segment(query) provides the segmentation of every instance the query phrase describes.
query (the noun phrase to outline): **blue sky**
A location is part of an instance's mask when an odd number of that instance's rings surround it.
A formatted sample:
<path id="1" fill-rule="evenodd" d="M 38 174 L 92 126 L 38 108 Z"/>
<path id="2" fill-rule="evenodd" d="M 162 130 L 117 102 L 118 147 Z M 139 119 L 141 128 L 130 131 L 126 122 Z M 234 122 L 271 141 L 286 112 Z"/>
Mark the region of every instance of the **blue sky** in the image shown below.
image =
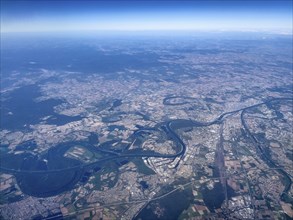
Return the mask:
<path id="1" fill-rule="evenodd" d="M 283 1 L 267 0 L 261 1 L 247 0 L 213 1 L 209 0 L 205 1 L 157 1 L 153 0 L 145 1 L 85 1 L 71 0 L 63 1 L 53 0 L 49 1 L 37 0 L 32 1 L 18 0 L 1 0 L 1 32 L 32 32 L 55 31 L 82 31 L 93 30 L 138 31 L 161 30 L 200 30 L 204 31 L 213 30 L 220 31 L 224 30 L 231 31 L 267 31 L 292 32 L 292 1 Z"/>

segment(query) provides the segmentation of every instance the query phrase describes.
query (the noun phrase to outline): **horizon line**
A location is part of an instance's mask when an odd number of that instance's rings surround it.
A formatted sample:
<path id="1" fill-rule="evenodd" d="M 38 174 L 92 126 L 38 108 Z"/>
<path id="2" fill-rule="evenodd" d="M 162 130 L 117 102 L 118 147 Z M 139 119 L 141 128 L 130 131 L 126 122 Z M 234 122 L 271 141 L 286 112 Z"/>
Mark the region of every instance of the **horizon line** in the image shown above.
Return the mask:
<path id="1" fill-rule="evenodd" d="M 219 32 L 217 33 L 226 32 L 253 33 L 267 33 L 276 34 L 293 35 L 293 28 L 289 29 L 290 28 L 284 29 L 285 28 L 277 29 L 267 29 L 269 28 L 259 29 L 248 28 L 246 29 L 228 29 L 222 28 L 224 29 L 88 29 L 56 30 L 28 30 L 24 31 L 10 30 L 2 31 L 0 28 L 0 33 L 2 34 L 15 33 L 70 33 L 77 32 L 81 33 L 96 32 L 96 33 L 107 32 L 107 33 L 114 32 L 121 33 L 125 32 L 131 33 L 154 32 L 158 33 L 169 32 L 183 33 L 188 32 L 199 32 L 203 33 L 212 32 Z"/>

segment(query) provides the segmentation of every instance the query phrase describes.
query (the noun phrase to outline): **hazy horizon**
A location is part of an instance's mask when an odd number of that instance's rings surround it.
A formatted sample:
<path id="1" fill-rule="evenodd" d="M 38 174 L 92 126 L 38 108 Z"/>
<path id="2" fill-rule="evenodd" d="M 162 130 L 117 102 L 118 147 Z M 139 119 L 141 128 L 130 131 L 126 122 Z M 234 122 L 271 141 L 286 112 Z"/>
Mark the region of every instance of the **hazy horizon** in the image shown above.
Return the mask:
<path id="1" fill-rule="evenodd" d="M 235 1 L 82 1 L 78 0 L 72 1 L 4 1 L 1 1 L 1 33 L 16 32 L 44 32 L 77 31 L 243 31 L 285 33 L 292 33 L 292 1 L 243 1 L 239 0 Z"/>

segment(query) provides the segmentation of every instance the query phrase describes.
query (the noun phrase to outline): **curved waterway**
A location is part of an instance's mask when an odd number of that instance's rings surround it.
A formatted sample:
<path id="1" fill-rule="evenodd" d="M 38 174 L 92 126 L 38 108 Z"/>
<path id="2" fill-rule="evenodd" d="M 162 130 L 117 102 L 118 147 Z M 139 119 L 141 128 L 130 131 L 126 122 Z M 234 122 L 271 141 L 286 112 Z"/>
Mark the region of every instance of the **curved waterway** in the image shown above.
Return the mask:
<path id="1" fill-rule="evenodd" d="M 247 110 L 275 101 L 292 101 L 292 98 L 276 98 L 247 107 L 233 111 L 224 113 L 211 122 L 199 122 L 191 120 L 180 119 L 172 120 L 160 125 L 160 128 L 166 133 L 167 137 L 174 141 L 176 145 L 176 153 L 172 154 L 163 154 L 152 151 L 146 151 L 139 149 L 126 150 L 119 152 L 108 150 L 102 150 L 87 141 L 69 142 L 60 144 L 48 150 L 46 154 L 37 156 L 30 153 L 16 154 L 7 154 L 1 157 L 1 164 L 0 171 L 15 175 L 19 186 L 24 193 L 39 197 L 44 197 L 56 195 L 73 187 L 80 181 L 85 172 L 89 170 L 100 169 L 109 162 L 139 157 L 175 158 L 185 154 L 186 146 L 176 131 L 183 128 L 201 127 L 208 126 L 215 124 L 221 124 L 225 117 L 241 111 L 241 121 L 243 126 L 247 132 L 255 141 L 256 146 L 259 150 L 259 156 L 271 167 L 278 168 L 279 173 L 286 179 L 287 184 L 282 195 L 287 195 L 292 183 L 291 179 L 287 173 L 280 167 L 275 164 L 270 158 L 265 156 L 255 139 L 249 130 L 246 124 L 243 116 Z M 80 145 L 92 152 L 97 152 L 102 155 L 101 159 L 90 163 L 83 163 L 78 160 L 64 157 L 65 152 L 72 147 Z M 134 132 L 133 137 L 142 131 L 146 131 L 141 127 L 138 131 Z"/>

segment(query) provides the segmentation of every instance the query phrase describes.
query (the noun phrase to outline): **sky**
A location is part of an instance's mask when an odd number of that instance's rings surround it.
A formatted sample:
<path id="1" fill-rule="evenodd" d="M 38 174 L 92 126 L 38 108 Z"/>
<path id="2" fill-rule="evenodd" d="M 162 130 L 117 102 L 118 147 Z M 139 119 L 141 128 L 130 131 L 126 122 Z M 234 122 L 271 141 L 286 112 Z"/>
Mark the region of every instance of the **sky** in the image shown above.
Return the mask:
<path id="1" fill-rule="evenodd" d="M 292 0 L 231 0 L 181 1 L 177 0 L 169 1 L 158 1 L 154 0 L 142 1 L 137 0 L 127 1 L 103 1 L 71 0 L 62 1 L 56 0 L 47 1 L 41 0 L 33 0 L 29 1 L 21 0 L 1 0 L 1 32 L 37 32 L 60 31 L 139 31 L 149 31 L 156 30 L 163 31 L 171 30 L 224 31 L 271 31 L 292 33 Z"/>

